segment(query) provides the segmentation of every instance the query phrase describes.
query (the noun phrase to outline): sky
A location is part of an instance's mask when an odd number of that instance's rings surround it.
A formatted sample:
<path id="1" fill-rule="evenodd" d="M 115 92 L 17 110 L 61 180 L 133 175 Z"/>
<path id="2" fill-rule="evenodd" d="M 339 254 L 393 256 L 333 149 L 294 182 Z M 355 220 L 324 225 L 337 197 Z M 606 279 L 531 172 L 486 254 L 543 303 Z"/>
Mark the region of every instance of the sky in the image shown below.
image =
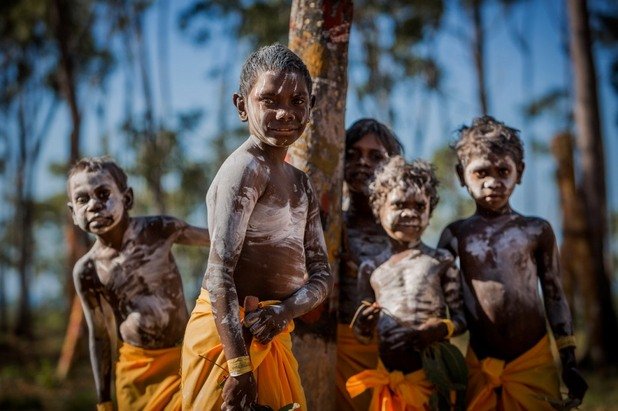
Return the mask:
<path id="1" fill-rule="evenodd" d="M 570 65 L 561 49 L 561 25 L 565 17 L 564 2 L 557 0 L 528 1 L 526 7 L 518 9 L 508 19 L 502 8 L 493 4 L 485 10 L 488 35 L 487 55 L 490 114 L 521 131 L 525 143 L 527 167 L 522 184 L 515 192 L 512 203 L 518 211 L 547 218 L 559 234 L 560 216 L 554 174 L 555 166 L 549 154 L 532 152 L 532 140 L 546 146 L 551 136 L 562 128 L 560 119 L 548 115 L 534 120 L 524 118 L 523 107 L 527 102 L 551 89 L 570 85 Z M 423 92 L 416 82 L 393 92 L 393 103 L 401 114 L 396 124 L 389 124 L 404 143 L 407 158 L 430 158 L 434 150 L 453 140 L 455 130 L 463 124 L 469 124 L 478 113 L 475 78 L 469 46 L 461 35 L 470 29 L 466 16 L 449 1 L 442 30 L 437 33 L 432 43 L 419 48 L 424 51 L 433 53 L 444 67 L 443 98 Z M 170 1 L 171 8 L 163 18 L 158 9 L 153 10 L 146 22 L 148 37 L 155 40 L 166 23 L 170 34 L 168 63 L 171 97 L 163 102 L 160 89 L 154 89 L 158 113 L 177 112 L 198 108 L 204 110 L 205 116 L 200 128 L 186 140 L 193 156 L 209 156 L 208 142 L 221 119 L 219 85 L 209 80 L 208 73 L 217 68 L 228 70 L 237 78 L 241 61 L 250 51 L 224 36 L 225 26 L 221 24 L 220 30 L 208 47 L 195 45 L 177 29 L 177 14 L 189 0 Z M 103 155 L 100 135 L 105 131 L 109 134 L 110 153 L 122 164 L 126 160 L 118 127 L 126 106 L 123 96 L 127 90 L 124 78 L 126 67 L 117 69 L 107 85 L 105 96 L 97 90 L 88 90 L 79 97 L 86 108 L 83 117 L 83 155 Z M 616 140 L 617 97 L 607 84 L 609 64 L 608 53 L 596 49 L 606 155 L 610 209 L 618 209 L 618 192 L 612 183 L 618 172 L 618 144 Z M 64 189 L 65 179 L 49 174 L 48 163 L 65 163 L 68 152 L 67 145 L 70 123 L 66 109 L 62 109 L 56 118 L 51 137 L 46 144 L 37 177 L 37 195 L 44 197 Z M 360 117 L 379 116 L 379 108 L 363 107 L 350 95 L 347 106 L 346 127 Z M 513 31 L 525 32 L 530 41 L 530 58 L 524 59 L 516 47 L 512 35 Z M 236 122 L 231 96 L 237 84 L 226 84 L 228 99 L 225 121 Z M 205 208 L 200 205 L 199 212 L 191 216 L 180 216 L 197 225 L 206 225 Z M 40 280 L 35 290 L 35 299 L 45 293 L 52 285 Z M 350 37 L 350 62 L 358 50 L 356 34 Z M 157 59 L 156 41 L 150 41 L 149 59 L 154 63 Z M 103 101 L 107 108 L 104 117 L 96 117 L 96 107 Z M 136 113 L 141 105 L 140 90 L 135 88 Z M 350 83 L 354 82 L 358 67 L 350 67 Z M 138 182 L 130 181 L 137 191 L 142 188 Z M 158 78 L 160 65 L 155 64 L 154 75 Z M 207 187 L 195 187 L 205 193 Z"/>

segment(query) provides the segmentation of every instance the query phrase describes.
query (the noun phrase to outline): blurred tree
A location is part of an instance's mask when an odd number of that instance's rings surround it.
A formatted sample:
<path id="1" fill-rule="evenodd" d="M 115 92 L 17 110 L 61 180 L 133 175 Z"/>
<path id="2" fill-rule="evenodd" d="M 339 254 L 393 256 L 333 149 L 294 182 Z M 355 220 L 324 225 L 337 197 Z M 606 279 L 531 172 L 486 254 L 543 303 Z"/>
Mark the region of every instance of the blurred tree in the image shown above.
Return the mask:
<path id="1" fill-rule="evenodd" d="M 291 163 L 308 174 L 318 201 L 330 264 L 334 277 L 338 278 L 339 256 L 342 228 L 342 214 L 343 156 L 345 145 L 345 116 L 347 85 L 348 49 L 353 10 L 352 0 L 333 1 L 327 0 L 319 1 L 293 0 L 290 19 L 289 47 L 304 60 L 313 79 L 313 94 L 316 100 L 307 128 L 301 137 L 288 151 Z M 337 308 L 338 296 L 336 290 L 325 303 L 296 322 L 297 326 L 294 338 L 294 350 L 301 366 L 300 370 L 304 388 L 309 394 L 307 407 L 311 409 L 332 410 L 335 406 L 335 383 Z"/>
<path id="2" fill-rule="evenodd" d="M 618 322 L 613 306 L 608 265 L 607 229 L 608 223 L 604 151 L 601 130 L 598 91 L 587 0 L 568 0 L 570 36 L 570 47 L 575 95 L 574 115 L 578 131 L 576 140 L 581 162 L 581 188 L 587 220 L 587 234 L 591 247 L 594 271 L 588 280 L 595 285 L 598 293 L 599 317 L 591 326 L 590 343 L 590 359 L 595 367 L 618 365 L 618 353 L 615 349 L 618 344 Z"/>
<path id="3" fill-rule="evenodd" d="M 6 165 L 10 165 L 12 171 L 5 175 L 13 177 L 13 184 L 9 183 L 13 191 L 9 198 L 13 213 L 8 219 L 7 235 L 5 245 L 10 251 L 9 262 L 17 272 L 19 280 L 19 291 L 17 315 L 14 328 L 15 334 L 32 338 L 32 313 L 30 295 L 35 239 L 33 232 L 33 192 L 35 184 L 34 169 L 38 161 L 42 145 L 57 108 L 57 99 L 50 94 L 47 80 L 53 68 L 48 64 L 40 63 L 52 55 L 49 38 L 44 21 L 49 10 L 47 2 L 39 0 L 19 1 L 3 2 L 0 7 L 0 106 L 8 123 L 3 126 L 7 132 L 17 136 L 14 145 L 7 145 Z"/>
<path id="4" fill-rule="evenodd" d="M 102 87 L 111 70 L 112 60 L 111 53 L 103 46 L 97 43 L 92 26 L 98 17 L 95 12 L 94 2 L 89 0 L 52 0 L 46 23 L 54 42 L 57 56 L 57 65 L 52 79 L 55 90 L 64 100 L 68 106 L 71 120 L 71 126 L 69 138 L 69 152 L 67 164 L 68 168 L 80 158 L 82 110 L 79 100 L 80 90 L 86 84 Z M 71 301 L 69 321 L 57 369 L 57 376 L 61 379 L 65 378 L 72 360 L 83 322 L 82 308 L 74 290 L 72 278 L 72 268 L 78 259 L 88 250 L 89 242 L 87 235 L 75 225 L 66 213 L 65 234 L 67 244 L 68 262 L 66 289 L 67 301 Z"/>
<path id="5" fill-rule="evenodd" d="M 361 105 L 376 113 L 381 121 L 392 124 L 397 113 L 392 109 L 400 106 L 393 104 L 392 95 L 396 86 L 400 87 L 412 79 L 420 78 L 426 87 L 432 90 L 438 90 L 441 74 L 437 63 L 431 54 L 421 52 L 418 46 L 438 29 L 444 9 L 444 0 L 427 1 L 417 0 L 356 0 L 352 37 L 357 37 L 358 48 L 350 51 L 350 66 L 356 68 L 350 71 L 350 89 Z M 287 43 L 290 7 L 291 2 L 283 0 L 254 0 L 250 2 L 218 0 L 195 0 L 179 14 L 179 27 L 199 45 L 211 41 L 216 31 L 223 25 L 227 34 L 253 50 L 256 46 L 274 42 Z M 410 115 L 407 110 L 399 113 L 403 117 Z"/>

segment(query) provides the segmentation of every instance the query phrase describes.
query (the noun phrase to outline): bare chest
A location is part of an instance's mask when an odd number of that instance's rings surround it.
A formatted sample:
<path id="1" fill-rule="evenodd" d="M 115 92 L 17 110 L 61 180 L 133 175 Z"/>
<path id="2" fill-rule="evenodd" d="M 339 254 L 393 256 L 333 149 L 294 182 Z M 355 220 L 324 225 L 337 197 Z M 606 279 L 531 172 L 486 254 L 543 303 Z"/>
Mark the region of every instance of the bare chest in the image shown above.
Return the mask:
<path id="1" fill-rule="evenodd" d="M 383 264 L 375 270 L 371 277 L 371 285 L 374 290 L 378 304 L 392 312 L 400 312 L 433 311 L 445 305 L 441 282 L 441 274 L 442 266 L 434 259 L 421 255 L 411 259 L 405 259 L 394 264 L 389 261 Z"/>

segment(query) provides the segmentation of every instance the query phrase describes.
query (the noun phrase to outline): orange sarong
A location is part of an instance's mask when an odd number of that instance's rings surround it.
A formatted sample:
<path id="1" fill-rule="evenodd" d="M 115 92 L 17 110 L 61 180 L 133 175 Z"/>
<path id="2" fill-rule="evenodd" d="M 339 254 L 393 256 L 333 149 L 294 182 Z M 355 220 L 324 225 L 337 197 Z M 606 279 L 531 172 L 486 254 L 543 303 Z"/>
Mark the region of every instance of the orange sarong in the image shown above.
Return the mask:
<path id="1" fill-rule="evenodd" d="M 201 411 L 219 410 L 222 402 L 221 393 L 222 383 L 227 373 L 227 365 L 222 346 L 215 324 L 208 292 L 202 289 L 188 323 L 185 334 L 182 352 L 182 400 L 183 410 L 188 411 L 192 410 Z M 294 402 L 301 404 L 301 411 L 307 411 L 306 402 L 298 371 L 298 364 L 292 352 L 291 332 L 295 326 L 291 321 L 286 328 L 269 343 L 264 345 L 253 340 L 249 352 L 257 385 L 259 403 L 277 409 Z M 245 315 L 241 306 L 241 319 Z"/>
<path id="2" fill-rule="evenodd" d="M 554 409 L 547 400 L 560 401 L 559 381 L 558 372 L 550 348 L 549 337 L 545 336 L 536 345 L 516 359 L 507 363 L 505 361 L 489 357 L 479 361 L 474 352 L 469 348 L 466 356 L 466 360 L 469 370 L 467 397 L 468 410 L 475 411 L 503 410 L 507 411 L 526 410 L 553 411 Z M 501 387 L 501 395 L 496 392 L 497 387 Z"/>
<path id="3" fill-rule="evenodd" d="M 357 340 L 349 326 L 345 324 L 338 324 L 337 335 L 337 349 L 336 380 L 337 396 L 336 409 L 339 411 L 367 411 L 371 400 L 371 392 L 369 391 L 360 394 L 354 398 L 351 398 L 346 388 L 346 381 L 351 377 L 359 373 L 364 370 L 376 368 L 378 361 L 378 346 L 375 340 L 368 344 L 362 344 Z"/>
<path id="4" fill-rule="evenodd" d="M 119 351 L 119 357 L 116 366 L 116 374 L 115 381 L 117 402 L 119 411 L 131 411 L 135 410 L 154 411 L 181 411 L 180 378 L 180 361 L 181 347 L 176 347 L 161 349 L 144 349 L 123 343 Z"/>
<path id="5" fill-rule="evenodd" d="M 369 411 L 407 411 L 428 410 L 430 397 L 434 390 L 433 384 L 427 378 L 423 369 L 405 375 L 399 371 L 388 372 L 380 361 L 376 369 L 366 370 L 348 379 L 346 388 L 352 398 L 368 389 L 374 388 Z"/>

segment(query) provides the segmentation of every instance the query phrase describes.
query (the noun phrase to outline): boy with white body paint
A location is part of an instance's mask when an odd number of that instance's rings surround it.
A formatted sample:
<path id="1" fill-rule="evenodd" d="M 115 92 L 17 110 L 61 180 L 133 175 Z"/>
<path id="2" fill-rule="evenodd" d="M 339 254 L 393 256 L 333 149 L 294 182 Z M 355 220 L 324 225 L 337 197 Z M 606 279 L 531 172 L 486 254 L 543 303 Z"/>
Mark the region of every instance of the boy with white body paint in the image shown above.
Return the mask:
<path id="1" fill-rule="evenodd" d="M 168 216 L 128 217 L 133 201 L 133 191 L 127 184 L 127 177 L 120 167 L 107 158 L 87 158 L 79 161 L 71 168 L 68 178 L 69 207 L 75 224 L 85 231 L 95 235 L 97 240 L 88 253 L 77 262 L 73 272 L 76 289 L 82 303 L 89 330 L 90 354 L 97 392 L 99 410 L 111 410 L 112 356 L 111 345 L 102 304 L 108 303 L 114 312 L 118 334 L 122 342 L 116 370 L 116 396 L 119 410 L 152 409 L 180 410 L 180 380 L 178 374 L 180 363 L 180 344 L 188 317 L 180 275 L 171 252 L 172 244 L 209 246 L 208 230 L 191 226 L 180 220 Z"/>
<path id="2" fill-rule="evenodd" d="M 370 186 L 371 194 L 370 201 L 373 212 L 389 237 L 391 246 L 381 254 L 363 262 L 359 269 L 359 295 L 363 300 L 374 303 L 362 309 L 353 325 L 356 337 L 362 342 L 370 342 L 377 324 L 379 359 L 377 369 L 367 369 L 348 379 L 346 386 L 351 396 L 355 397 L 367 389 L 373 388 L 373 396 L 368 409 L 372 411 L 412 411 L 429 409 L 429 400 L 435 389 L 423 370 L 421 351 L 431 343 L 443 341 L 466 330 L 466 325 L 463 310 L 460 276 L 452 256 L 447 251 L 429 247 L 420 240 L 429 223 L 431 214 L 438 203 L 437 180 L 430 164 L 419 159 L 407 164 L 401 156 L 393 156 L 376 175 Z"/>
<path id="3" fill-rule="evenodd" d="M 580 404 L 587 387 L 576 368 L 574 351 L 575 345 L 571 315 L 561 286 L 557 247 L 553 231 L 548 222 L 540 218 L 523 216 L 510 208 L 509 199 L 516 185 L 520 183 L 524 168 L 522 143 L 517 131 L 486 115 L 474 120 L 472 126 L 461 128 L 458 142 L 454 146 L 459 160 L 456 169 L 460 181 L 476 202 L 476 213 L 470 217 L 450 224 L 442 233 L 439 246 L 447 249 L 459 259 L 463 280 L 464 305 L 470 336 L 470 343 L 467 359 L 470 372 L 467 398 L 469 410 L 506 409 L 553 410 L 552 404 L 563 404 L 559 389 L 559 378 L 550 349 L 546 326 L 547 320 L 554 335 L 562 364 L 562 378 L 569 391 L 568 406 Z M 542 292 L 542 299 L 538 291 L 539 282 Z"/>
<path id="4" fill-rule="evenodd" d="M 259 49 L 250 56 L 242 67 L 240 91 L 232 96 L 240 118 L 248 123 L 250 136 L 221 166 L 207 194 L 208 217 L 212 239 L 212 245 L 200 296 L 193 311 L 185 334 L 182 363 L 183 410 L 246 410 L 258 403 L 277 409 L 292 402 L 298 403 L 306 411 L 306 401 L 298 373 L 298 365 L 290 349 L 293 319 L 317 307 L 327 297 L 333 285 L 316 199 L 306 174 L 284 161 L 289 146 L 300 137 L 307 124 L 313 103 L 311 78 L 302 60 L 283 45 L 274 45 Z M 248 298 L 256 297 L 263 302 L 246 314 L 241 306 Z"/>

